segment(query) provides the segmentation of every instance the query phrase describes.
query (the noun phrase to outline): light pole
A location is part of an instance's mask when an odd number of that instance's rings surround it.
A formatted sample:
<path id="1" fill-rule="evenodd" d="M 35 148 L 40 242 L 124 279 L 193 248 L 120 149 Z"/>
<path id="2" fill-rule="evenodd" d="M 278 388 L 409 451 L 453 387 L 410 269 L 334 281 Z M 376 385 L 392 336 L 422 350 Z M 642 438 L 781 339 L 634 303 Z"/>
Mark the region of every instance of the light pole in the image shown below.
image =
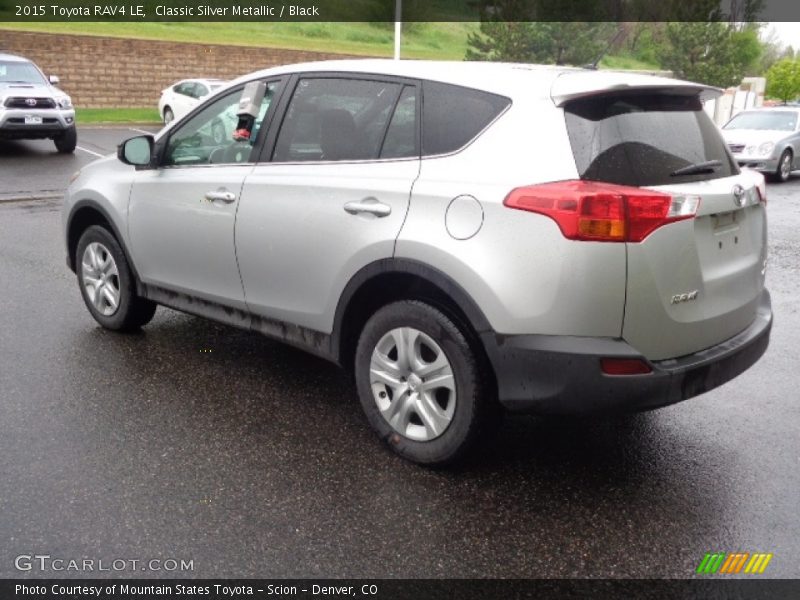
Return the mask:
<path id="1" fill-rule="evenodd" d="M 394 60 L 400 60 L 400 45 L 402 26 L 402 0 L 396 0 L 395 23 L 394 46 Z"/>

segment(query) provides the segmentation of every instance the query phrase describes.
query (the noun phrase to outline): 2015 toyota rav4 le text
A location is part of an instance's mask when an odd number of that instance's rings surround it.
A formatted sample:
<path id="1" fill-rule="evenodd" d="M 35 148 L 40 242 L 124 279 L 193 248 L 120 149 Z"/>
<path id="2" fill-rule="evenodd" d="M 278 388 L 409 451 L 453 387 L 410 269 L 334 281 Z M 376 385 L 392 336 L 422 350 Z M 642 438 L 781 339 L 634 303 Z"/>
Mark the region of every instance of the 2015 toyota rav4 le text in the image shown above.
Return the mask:
<path id="1" fill-rule="evenodd" d="M 63 218 L 68 264 L 75 272 L 86 307 L 102 327 L 131 330 L 150 322 L 158 304 L 277 337 L 351 369 L 368 422 L 397 453 L 418 463 L 443 464 L 462 456 L 497 410 L 576 414 L 652 409 L 695 396 L 730 380 L 755 363 L 767 348 L 772 316 L 766 286 L 766 196 L 762 174 L 740 170 L 700 102 L 719 90 L 672 79 L 572 69 L 517 65 L 396 61 L 344 61 L 288 66 L 254 73 L 230 84 L 157 135 L 132 138 L 121 145 L 117 157 L 106 157 L 81 170 L 67 190 Z M 231 138 L 215 143 L 211 126 L 220 120 L 239 123 Z"/>

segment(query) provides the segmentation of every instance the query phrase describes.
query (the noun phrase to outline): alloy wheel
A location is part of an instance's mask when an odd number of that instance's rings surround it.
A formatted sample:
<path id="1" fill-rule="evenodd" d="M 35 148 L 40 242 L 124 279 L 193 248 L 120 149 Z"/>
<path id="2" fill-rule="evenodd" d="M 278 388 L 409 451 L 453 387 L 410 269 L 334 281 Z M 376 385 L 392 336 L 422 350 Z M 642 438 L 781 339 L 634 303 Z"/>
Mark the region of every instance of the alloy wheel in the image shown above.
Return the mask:
<path id="1" fill-rule="evenodd" d="M 82 281 L 87 297 L 96 310 L 104 316 L 111 316 L 118 310 L 120 301 L 120 289 L 119 274 L 116 262 L 107 248 L 99 242 L 91 242 L 83 252 L 81 271 Z"/>
<path id="2" fill-rule="evenodd" d="M 791 156 L 789 153 L 785 153 L 782 159 L 780 167 L 780 177 L 783 181 L 788 180 L 791 172 Z"/>

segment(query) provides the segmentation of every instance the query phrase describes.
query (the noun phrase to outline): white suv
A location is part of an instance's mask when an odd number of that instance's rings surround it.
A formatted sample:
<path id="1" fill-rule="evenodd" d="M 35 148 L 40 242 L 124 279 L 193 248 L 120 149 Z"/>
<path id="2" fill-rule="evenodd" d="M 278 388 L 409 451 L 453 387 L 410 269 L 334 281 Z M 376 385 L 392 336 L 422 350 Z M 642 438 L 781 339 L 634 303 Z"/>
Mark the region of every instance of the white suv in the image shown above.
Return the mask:
<path id="1" fill-rule="evenodd" d="M 67 191 L 63 215 L 67 257 L 90 313 L 104 327 L 123 331 L 147 324 L 159 304 L 275 337 L 336 362 L 354 373 L 360 399 L 372 427 L 399 454 L 418 463 L 443 464 L 462 456 L 501 407 L 513 411 L 580 414 L 651 409 L 692 397 L 730 380 L 756 362 L 766 349 L 773 317 L 766 287 L 766 199 L 763 175 L 739 169 L 702 106 L 702 99 L 720 91 L 693 83 L 653 77 L 523 65 L 394 61 L 344 61 L 287 66 L 258 72 L 237 80 L 160 134 L 129 139 L 117 153 L 84 169 Z M 240 99 L 253 110 L 231 137 L 215 142 L 211 124 L 239 116 Z"/>
<path id="2" fill-rule="evenodd" d="M 25 58 L 9 54 L 0 53 L 0 139 L 52 139 L 58 151 L 62 153 L 73 153 L 77 143 L 77 134 L 75 124 L 75 113 L 70 97 L 55 86 L 60 82 L 54 74 L 47 78 L 35 64 Z"/>

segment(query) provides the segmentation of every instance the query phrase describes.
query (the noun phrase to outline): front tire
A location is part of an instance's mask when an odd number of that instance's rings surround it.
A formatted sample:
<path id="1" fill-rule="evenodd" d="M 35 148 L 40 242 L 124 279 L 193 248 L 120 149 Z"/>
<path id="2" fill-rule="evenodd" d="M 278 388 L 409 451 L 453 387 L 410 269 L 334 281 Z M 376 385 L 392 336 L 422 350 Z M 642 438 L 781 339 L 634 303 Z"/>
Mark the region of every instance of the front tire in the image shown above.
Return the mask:
<path id="1" fill-rule="evenodd" d="M 124 253 L 114 236 L 104 227 L 95 225 L 86 229 L 79 240 L 76 252 L 76 273 L 83 300 L 94 319 L 105 328 L 120 331 L 129 331 L 136 330 L 150 321 L 155 314 L 156 304 L 135 294 L 134 278 Z"/>
<path id="2" fill-rule="evenodd" d="M 54 138 L 54 143 L 56 148 L 59 153 L 72 153 L 75 151 L 77 144 L 77 132 L 74 126 L 66 130 L 58 136 Z"/>
<path id="3" fill-rule="evenodd" d="M 370 424 L 380 437 L 399 455 L 416 463 L 434 466 L 452 463 L 465 456 L 474 445 L 483 427 L 489 425 L 488 414 L 492 407 L 488 391 L 489 377 L 462 330 L 445 314 L 428 304 L 418 301 L 400 301 L 381 308 L 367 321 L 359 339 L 355 359 L 355 375 L 359 397 Z"/>
<path id="4" fill-rule="evenodd" d="M 172 110 L 168 105 L 164 110 L 163 115 L 163 121 L 166 126 L 168 124 L 175 119 L 174 114 Z"/>

